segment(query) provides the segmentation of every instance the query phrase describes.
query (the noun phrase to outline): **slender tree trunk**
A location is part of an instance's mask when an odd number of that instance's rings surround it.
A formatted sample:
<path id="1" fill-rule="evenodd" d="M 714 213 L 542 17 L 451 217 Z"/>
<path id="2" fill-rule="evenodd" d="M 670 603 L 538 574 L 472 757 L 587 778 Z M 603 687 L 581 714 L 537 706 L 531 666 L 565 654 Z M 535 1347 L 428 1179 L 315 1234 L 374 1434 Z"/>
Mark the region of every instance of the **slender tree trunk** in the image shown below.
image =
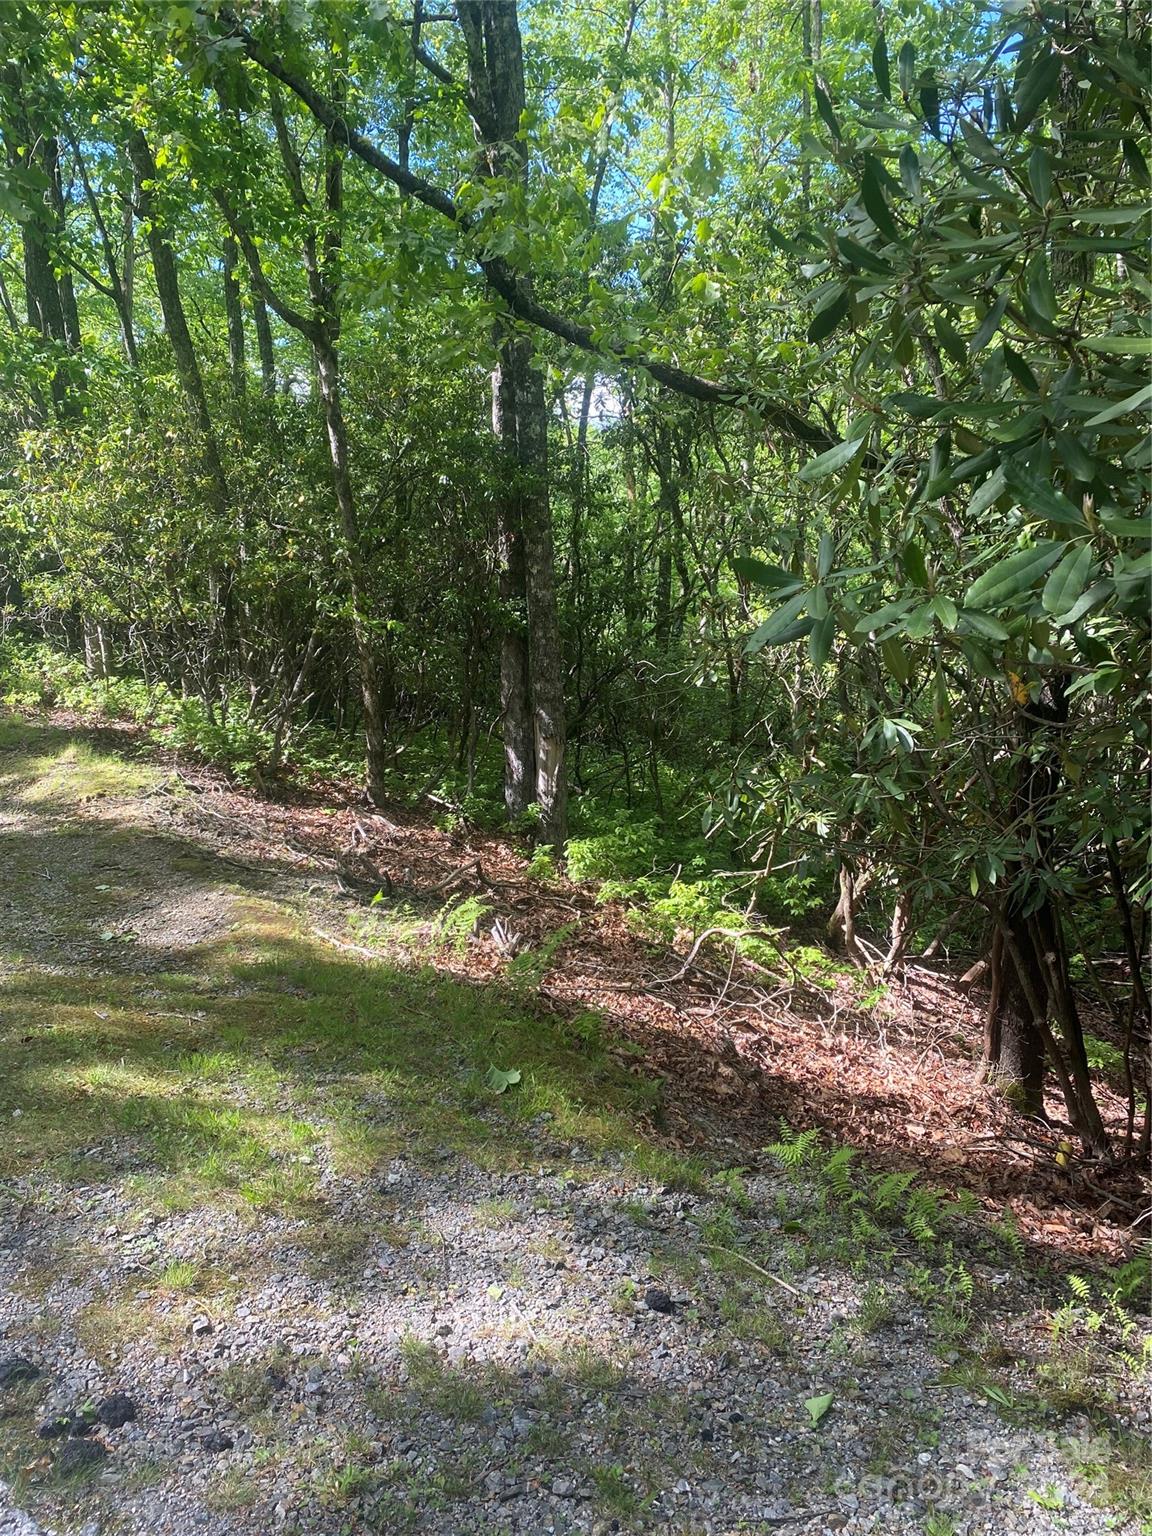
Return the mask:
<path id="1" fill-rule="evenodd" d="M 563 670 L 555 586 L 555 568 L 547 457 L 548 411 L 542 376 L 532 363 L 532 341 L 505 324 L 500 331 L 499 361 L 494 380 L 494 422 L 506 461 L 500 493 L 501 590 L 507 619 L 501 654 L 501 682 L 505 737 L 505 800 L 511 814 L 526 803 L 537 803 L 544 837 L 557 845 L 565 839 L 567 810 Z M 484 176 L 524 177 L 524 164 L 517 137 L 526 99 L 523 54 L 515 0 L 462 0 L 457 9 L 465 43 L 476 134 L 482 148 L 479 171 Z M 525 700 L 531 715 L 531 736 L 524 728 Z M 521 277 L 517 282 L 527 295 L 530 283 Z M 527 622 L 523 626 L 517 610 L 522 606 Z"/>
<path id="2" fill-rule="evenodd" d="M 134 366 L 138 366 L 134 332 L 134 311 L 136 247 L 135 213 L 132 198 L 128 197 L 124 200 L 122 227 L 123 236 L 122 283 L 124 305 L 123 322 L 123 336 L 127 360 Z"/>
<path id="3" fill-rule="evenodd" d="M 1065 937 L 1057 908 L 1047 887 L 1037 891 L 1034 881 L 1044 876 L 1043 868 L 1032 875 L 1024 866 L 997 920 L 1003 944 L 993 949 L 993 1004 L 986 1032 L 985 1072 L 1023 1112 L 1045 1119 L 1044 1086 L 1048 1065 L 1058 1076 L 1069 1116 L 1089 1153 L 1110 1159 L 1111 1149 L 1092 1088 L 1081 1024 L 1070 980 Z M 1058 751 L 1040 735 L 1058 733 L 1068 722 L 1067 678 L 1056 674 L 1048 679 L 1041 699 L 1024 703 L 1019 713 L 1019 759 L 1011 806 L 1020 842 L 1048 866 L 1055 853 L 1049 829 L 1049 810 L 1062 785 Z"/>
<path id="4" fill-rule="evenodd" d="M 180 291 L 176 258 L 156 209 L 153 192 L 157 174 L 154 158 L 144 135 L 139 129 L 131 129 L 128 136 L 128 148 L 135 175 L 137 200 L 145 222 L 145 233 L 165 329 L 171 345 L 177 373 L 190 411 L 199 430 L 205 474 L 209 484 L 214 510 L 224 519 L 228 509 L 229 491 L 201 372 L 192 342 Z"/>
<path id="5" fill-rule="evenodd" d="M 306 192 L 300 158 L 279 99 L 273 95 L 271 108 L 283 169 L 292 200 L 303 221 L 302 254 L 312 313 L 306 314 L 287 303 L 266 280 L 254 241 L 225 198 L 219 200 L 248 265 L 254 292 L 311 343 L 325 419 L 327 442 L 350 598 L 352 638 L 357 660 L 365 739 L 367 792 L 371 801 L 382 804 L 387 792 L 386 774 L 392 760 L 387 729 L 392 703 L 392 677 L 385 636 L 378 642 L 373 633 L 364 540 L 356 498 L 342 394 L 337 343 L 340 334 L 339 271 L 343 226 L 343 149 L 329 138 L 324 165 L 323 246 L 314 235 L 315 211 Z"/>
<path id="6" fill-rule="evenodd" d="M 332 477 L 347 564 L 353 638 L 359 672 L 366 754 L 366 777 L 368 794 L 373 803 L 382 804 L 387 796 L 386 769 L 391 760 L 387 727 L 387 702 L 384 696 L 367 607 L 367 586 L 360 546 L 360 532 L 353 485 L 336 350 L 325 338 L 313 344 L 318 380 L 324 410 Z"/>
<path id="7" fill-rule="evenodd" d="M 502 627 L 500 647 L 500 694 L 504 756 L 504 798 L 509 819 L 519 817 L 534 799 L 536 773 L 529 674 L 529 647 L 527 605 L 527 583 L 522 512 L 519 496 L 511 483 L 500 487 L 497 505 L 497 550 Z M 517 392 L 511 363 L 516 355 L 508 343 L 500 351 L 500 364 L 492 378 L 493 430 L 502 443 L 516 441 Z M 508 461 L 502 466 L 505 478 L 510 480 Z"/>
<path id="8" fill-rule="evenodd" d="M 239 254 L 235 238 L 229 234 L 224 237 L 222 249 L 223 292 L 228 341 L 229 367 L 233 396 L 238 401 L 244 398 L 246 391 L 246 367 L 243 311 L 240 286 L 236 274 Z"/>
<path id="9" fill-rule="evenodd" d="M 267 306 L 262 296 L 254 290 L 250 293 L 254 328 L 256 336 L 261 376 L 261 390 L 266 397 L 275 397 L 277 383 L 273 337 Z"/>
<path id="10" fill-rule="evenodd" d="M 49 185 L 49 198 L 53 216 L 53 233 L 58 242 L 65 236 L 65 201 L 60 172 L 59 141 L 55 136 L 48 136 L 43 141 L 42 152 L 43 166 Z M 79 352 L 81 345 L 79 316 L 71 270 L 62 263 L 56 282 L 58 287 L 63 339 L 71 352 Z"/>
<path id="11" fill-rule="evenodd" d="M 131 367 L 138 368 L 139 362 L 133 327 L 130 277 L 134 236 L 131 202 L 125 204 L 123 264 L 119 264 L 100 203 L 92 186 L 78 141 L 71 138 L 70 145 L 89 209 L 99 237 L 107 282 L 107 293 L 116 308 L 126 359 Z"/>
<path id="12" fill-rule="evenodd" d="M 992 1083 L 1021 1113 L 1045 1120 L 1044 1087 L 1046 1075 L 1045 1046 L 1040 1022 L 1035 1016 L 1034 999 L 1046 999 L 1047 993 L 1042 972 L 1035 961 L 1026 920 L 1012 906 L 1004 914 L 992 947 L 991 996 L 985 1034 L 985 1058 L 981 1068 L 984 1080 Z M 1016 955 L 1022 956 L 1028 973 L 1022 977 Z"/>

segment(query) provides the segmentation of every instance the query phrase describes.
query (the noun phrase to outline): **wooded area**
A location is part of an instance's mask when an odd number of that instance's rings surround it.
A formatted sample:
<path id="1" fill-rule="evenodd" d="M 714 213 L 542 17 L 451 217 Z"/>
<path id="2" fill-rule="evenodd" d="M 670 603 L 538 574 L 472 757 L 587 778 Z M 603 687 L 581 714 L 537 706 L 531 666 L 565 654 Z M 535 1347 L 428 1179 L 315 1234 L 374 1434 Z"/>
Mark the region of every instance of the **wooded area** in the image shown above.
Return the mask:
<path id="1" fill-rule="evenodd" d="M 9 689 L 78 655 L 120 710 L 163 719 L 196 749 L 262 784 L 345 770 L 360 738 L 370 801 L 421 792 L 481 826 L 504 820 L 562 857 L 570 836 L 599 842 L 591 873 L 622 880 L 625 898 L 681 902 L 688 927 L 825 923 L 832 945 L 886 977 L 927 946 L 987 955 L 990 992 L 983 1069 L 1027 1115 L 1044 1117 L 1046 1084 L 1091 1161 L 1149 1157 L 1148 794 L 1149 13 L 1143 4 L 1014 0 L 996 9 L 909 0 L 712 0 L 262 4 L 182 3 L 8 4 L 0 91 L 4 655 Z M 1110 1136 L 1099 1114 L 1080 1014 L 1087 995 L 1122 1063 L 1128 1129 Z"/>
<path id="2" fill-rule="evenodd" d="M 3 0 L 0 37 L 0 1532 L 31 1536 L 482 1536 L 829 1536 L 1146 1536 L 1152 1527 L 1150 843 L 1152 6 L 1142 0 Z"/>

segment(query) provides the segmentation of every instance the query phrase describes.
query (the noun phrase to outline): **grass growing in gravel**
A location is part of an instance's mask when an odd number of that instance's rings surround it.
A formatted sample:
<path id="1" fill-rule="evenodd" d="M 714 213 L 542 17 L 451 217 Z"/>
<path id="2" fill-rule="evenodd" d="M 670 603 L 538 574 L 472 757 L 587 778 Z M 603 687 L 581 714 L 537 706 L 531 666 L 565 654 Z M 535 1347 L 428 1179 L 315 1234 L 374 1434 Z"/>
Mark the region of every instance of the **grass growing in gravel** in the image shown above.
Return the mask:
<path id="1" fill-rule="evenodd" d="M 635 1120 L 654 1104 L 655 1090 L 614 1063 L 598 1042 L 500 991 L 469 986 L 429 970 L 402 970 L 345 956 L 315 940 L 286 906 L 248 899 L 227 936 L 169 974 L 94 975 L 36 968 L 35 946 L 0 994 L 0 1043 L 8 1070 L 0 1088 L 0 1112 L 12 1129 L 0 1149 L 0 1176 L 16 1177 L 49 1167 L 68 1182 L 93 1182 L 142 1159 L 167 1175 L 159 1202 L 186 1208 L 221 1194 L 259 1208 L 308 1210 L 321 1157 L 343 1172 L 366 1172 L 396 1153 L 464 1152 L 483 1162 L 515 1161 L 527 1121 L 547 1111 L 561 1136 L 601 1149 L 640 1149 Z M 156 779 L 153 771 L 36 723 L 0 721 L 0 789 L 33 807 L 74 806 L 94 797 L 132 796 Z M 19 877 L 42 865 L 62 863 L 42 901 L 66 935 L 91 933 L 117 901 L 116 887 L 51 856 L 48 839 L 69 833 L 49 819 L 33 832 L 8 833 L 9 868 Z M 517 1091 L 497 1097 L 485 1081 L 491 1067 L 519 1069 Z M 132 842 L 132 830 L 110 825 L 102 854 L 114 868 L 118 847 Z M 173 841 L 168 859 L 175 870 L 188 864 L 187 845 Z M 215 866 L 220 884 L 231 882 L 228 869 Z M 199 874 L 213 874 L 208 855 Z"/>
<path id="2" fill-rule="evenodd" d="M 22 972 L 0 991 L 0 1042 L 8 1070 L 0 1088 L 0 1114 L 13 1129 L 0 1146 L 0 1174 L 14 1178 L 101 1144 L 127 1162 L 141 1155 L 168 1175 L 178 1202 L 224 1194 L 256 1207 L 307 1207 L 322 1153 L 343 1167 L 370 1167 L 394 1155 L 457 1151 L 485 1163 L 516 1162 L 528 1120 L 546 1110 L 561 1136 L 600 1149 L 628 1149 L 636 1144 L 636 1118 L 652 1105 L 652 1091 L 601 1053 L 567 1037 L 563 1021 L 508 1009 L 501 997 L 427 971 L 399 971 L 338 956 L 309 941 L 289 913 L 268 903 L 246 902 L 237 929 L 210 953 L 196 972 L 146 978 Z M 517 1067 L 523 1074 L 518 1092 L 496 1096 L 484 1081 L 491 1065 Z"/>
<path id="3" fill-rule="evenodd" d="M 767 1363 L 810 1357 L 808 1274 L 841 1270 L 856 1290 L 856 1309 L 824 1339 L 822 1360 L 847 1405 L 853 1371 L 910 1304 L 926 1318 L 943 1385 L 967 1386 L 1011 1421 L 1059 1426 L 1072 1413 L 1090 1418 L 1094 1436 L 1070 1450 L 1069 1461 L 1103 1502 L 1147 1518 L 1152 1511 L 1152 1469 L 1146 1449 L 1118 1428 L 1110 1400 L 1106 1348 L 1138 1352 L 1121 1313 L 1078 1295 L 1043 1365 L 1022 1383 L 980 1327 L 982 1290 L 973 1291 L 973 1258 L 1015 1266 L 1020 1239 L 987 1229 L 974 1252 L 974 1210 L 903 1175 L 869 1171 L 847 1149 L 825 1150 L 813 1132 L 784 1132 L 772 1151 L 780 1174 L 775 1195 L 759 1206 L 739 1170 L 719 1176 L 702 1161 L 671 1152 L 645 1129 L 659 1090 L 616 1058 L 598 1030 L 535 1008 L 530 985 L 471 984 L 433 968 L 368 959 L 324 945 L 290 906 L 236 892 L 233 872 L 209 851 L 82 810 L 84 800 L 132 797 L 153 782 L 147 771 L 48 729 L 0 725 L 0 793 L 27 812 L 31 827 L 0 832 L 7 871 L 56 944 L 16 926 L 24 960 L 0 987 L 0 1180 L 25 1179 L 25 1199 L 51 1204 L 61 1187 L 121 1182 L 142 1209 L 219 1207 L 292 1216 L 301 1269 L 329 1281 L 353 1281 L 380 1242 L 399 1249 L 420 1235 L 397 1223 L 360 1222 L 324 1199 L 324 1171 L 370 1179 L 395 1158 L 436 1163 L 460 1154 L 492 1168 L 535 1168 L 542 1155 L 530 1123 L 546 1114 L 549 1139 L 584 1150 L 564 1176 L 576 1191 L 618 1152 L 643 1181 L 704 1197 L 678 1231 L 669 1235 L 642 1200 L 620 1202 L 620 1214 L 650 1232 L 651 1275 L 672 1292 L 705 1296 L 711 1347 L 757 1352 Z M 510 1455 L 517 1475 L 537 1475 L 543 1462 L 566 1474 L 564 1427 L 576 1415 L 598 1414 L 604 1459 L 581 1467 L 599 1513 L 634 1522 L 671 1471 L 628 1459 L 638 1406 L 626 1393 L 627 1366 L 580 1347 L 551 1359 L 534 1425 Z M 174 1351 L 196 1312 L 226 1315 L 235 1299 L 234 1275 L 179 1251 L 89 1302 L 75 1319 L 82 1343 L 98 1360 L 114 1363 L 135 1340 Z M 134 964 L 132 945 L 117 946 L 113 965 L 59 964 L 59 940 L 92 933 L 120 911 L 142 863 L 232 891 L 231 927 L 196 948 Z M 465 1495 L 483 1468 L 370 1466 L 355 1445 L 316 1443 L 317 1499 L 336 1513 L 367 1499 L 380 1529 L 398 1530 Z M 493 1408 L 507 1416 L 523 1397 L 518 1375 L 499 1366 L 459 1370 L 425 1340 L 409 1341 L 405 1386 L 367 1383 L 364 1396 L 382 1422 L 432 1416 L 471 1426 Z M 234 1413 L 253 1422 L 272 1413 L 276 1359 L 223 1368 L 215 1384 Z M 869 1436 L 878 1473 L 939 1437 L 919 1409 L 874 1416 Z M 500 1194 L 476 1206 L 476 1226 L 501 1232 L 533 1223 L 523 1203 Z M 0 1475 L 11 1479 L 43 1449 L 0 1425 Z M 255 1484 L 239 1472 L 220 1486 L 216 1508 L 241 1510 L 256 1496 Z M 677 1404 L 647 1394 L 643 1412 L 666 1427 L 676 1422 Z M 65 812 L 80 802 L 88 862 L 62 855 L 81 834 Z M 565 1244 L 525 1233 L 524 1249 L 563 1260 Z M 627 1317 L 640 1289 L 623 1282 L 614 1309 Z M 521 1073 L 507 1092 L 494 1092 L 490 1068 Z M 520 1286 L 523 1270 L 510 1262 L 504 1283 Z M 52 1273 L 29 1270 L 28 1295 Z M 99 860 L 129 870 L 106 878 Z"/>

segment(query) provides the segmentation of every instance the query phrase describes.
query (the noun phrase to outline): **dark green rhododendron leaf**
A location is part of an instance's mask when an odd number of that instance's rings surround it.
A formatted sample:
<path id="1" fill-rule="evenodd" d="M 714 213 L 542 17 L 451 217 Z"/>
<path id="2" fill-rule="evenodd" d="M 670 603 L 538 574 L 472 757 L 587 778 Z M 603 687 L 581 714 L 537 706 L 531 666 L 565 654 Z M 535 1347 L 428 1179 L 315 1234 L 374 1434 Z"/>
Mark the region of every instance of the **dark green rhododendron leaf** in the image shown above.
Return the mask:
<path id="1" fill-rule="evenodd" d="M 1005 608 L 1029 592 L 1039 578 L 1053 566 L 1066 547 L 1062 542 L 1044 540 L 1026 549 L 1017 551 L 994 565 L 969 587 L 964 600 L 965 608 L 994 610 Z"/>

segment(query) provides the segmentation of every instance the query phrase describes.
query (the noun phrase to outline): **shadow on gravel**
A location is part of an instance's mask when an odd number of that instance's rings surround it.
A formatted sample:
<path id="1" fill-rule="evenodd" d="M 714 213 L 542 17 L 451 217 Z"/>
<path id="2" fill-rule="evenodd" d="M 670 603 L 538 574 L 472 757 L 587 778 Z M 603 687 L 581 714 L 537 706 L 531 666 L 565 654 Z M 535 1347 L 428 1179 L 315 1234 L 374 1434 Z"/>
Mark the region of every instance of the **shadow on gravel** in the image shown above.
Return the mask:
<path id="1" fill-rule="evenodd" d="M 916 1478 L 917 1459 L 945 1440 L 959 1462 L 1005 1430 L 978 1385 L 988 1374 L 971 1309 L 947 1278 L 959 1259 L 1019 1269 L 1028 1261 L 973 1216 L 955 1242 L 915 1242 L 897 1205 L 887 1226 L 860 1227 L 845 1191 L 816 1164 L 793 1183 L 774 1173 L 754 1197 L 745 1178 L 674 1146 L 658 1129 L 663 1089 L 610 1019 L 564 1015 L 509 985 L 364 958 L 316 943 L 299 914 L 271 897 L 288 873 L 272 861 L 244 870 L 220 851 L 111 816 L 84 818 L 21 801 L 23 822 L 0 831 L 0 867 L 7 872 L 0 944 L 24 958 L 0 987 L 0 1174 L 10 1187 L 5 1247 L 29 1240 L 25 1300 L 73 1286 L 65 1325 L 104 1371 L 178 1358 L 207 1408 L 308 1479 L 318 1530 L 490 1529 L 547 1530 L 690 1530 L 717 1511 L 716 1528 L 823 1521 L 845 1483 L 876 1503 L 875 1479 Z M 269 1358 L 227 1351 L 244 1305 L 250 1342 L 267 1307 L 312 1339 L 296 1355 L 269 1341 Z M 808 1103 L 774 1101 L 770 1079 L 750 1118 L 713 1114 L 737 1165 L 756 1125 L 775 1131 L 766 1107 L 806 1126 Z M 942 1384 L 934 1324 L 973 1331 L 962 1350 L 977 1406 Z M 869 1243 L 892 1269 L 871 1336 L 862 1324 Z M 805 1400 L 834 1383 L 837 1405 L 821 1429 L 806 1423 Z M 263 1536 L 279 1522 L 263 1491 L 240 1527 Z M 1037 1399 L 1008 1397 L 1014 1428 L 1048 1411 Z M 224 1479 L 185 1468 L 206 1508 Z M 999 1513 L 977 1504 L 973 1529 L 1001 1530 Z M 328 1319 L 355 1315 L 356 1351 Z M 168 1225 L 168 1250 L 152 1241 L 145 1213 Z M 461 1337 L 496 1359 L 453 1358 Z M 653 1281 L 665 1290 L 670 1311 L 643 1301 Z M 628 1180 L 657 1193 L 629 1209 Z M 235 1530 L 232 1513 L 217 1511 L 212 1531 Z M 171 1400 L 153 1400 L 152 1415 L 173 1417 Z M 239 1512 L 251 1489 L 227 1486 Z M 896 1096 L 878 1098 L 878 1111 L 900 1112 Z M 129 1232 L 100 1216 L 105 1199 Z M 128 1513 L 128 1530 L 154 1528 Z M 205 1312 L 213 1330 L 190 1333 Z M 214 915 L 197 929 L 188 912 Z"/>

